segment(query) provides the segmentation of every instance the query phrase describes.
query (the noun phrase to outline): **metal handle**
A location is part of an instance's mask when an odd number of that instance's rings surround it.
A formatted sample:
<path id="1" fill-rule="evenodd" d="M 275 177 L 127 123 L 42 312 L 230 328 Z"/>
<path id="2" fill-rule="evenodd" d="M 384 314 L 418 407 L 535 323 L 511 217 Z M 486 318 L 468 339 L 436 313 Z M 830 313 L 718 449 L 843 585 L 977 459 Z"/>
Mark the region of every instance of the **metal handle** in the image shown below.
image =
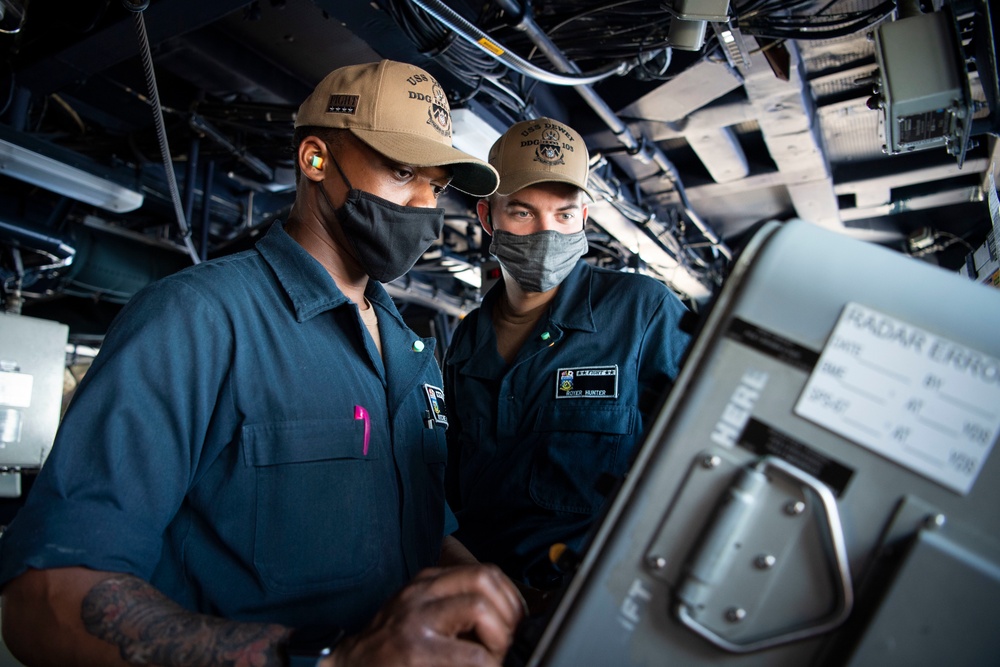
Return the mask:
<path id="1" fill-rule="evenodd" d="M 684 625 L 716 646 L 732 653 L 748 653 L 822 634 L 836 627 L 846 619 L 853 605 L 853 592 L 843 533 L 835 498 L 826 485 L 808 474 L 778 458 L 765 457 L 756 464 L 743 470 L 729 491 L 724 505 L 718 513 L 689 569 L 688 573 L 678 590 L 679 602 L 675 608 L 678 618 Z M 746 642 L 736 642 L 721 636 L 694 618 L 690 611 L 725 575 L 728 558 L 723 549 L 722 536 L 731 534 L 735 528 L 749 520 L 751 509 L 762 490 L 766 487 L 764 474 L 770 469 L 776 470 L 797 482 L 810 491 L 820 500 L 826 525 L 825 536 L 829 538 L 829 562 L 836 599 L 835 607 L 830 614 L 805 627 Z"/>

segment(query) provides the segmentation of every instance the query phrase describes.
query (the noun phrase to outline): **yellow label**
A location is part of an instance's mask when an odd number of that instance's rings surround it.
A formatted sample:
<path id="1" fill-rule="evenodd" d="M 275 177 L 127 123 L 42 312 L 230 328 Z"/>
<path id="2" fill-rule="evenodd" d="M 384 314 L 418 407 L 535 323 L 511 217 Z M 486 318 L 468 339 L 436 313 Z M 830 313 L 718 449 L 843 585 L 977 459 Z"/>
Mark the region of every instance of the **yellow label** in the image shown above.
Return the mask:
<path id="1" fill-rule="evenodd" d="M 498 56 L 503 54 L 504 50 L 497 45 L 491 42 L 485 38 L 480 38 L 477 43 L 484 48 L 488 50 L 492 53 Z"/>

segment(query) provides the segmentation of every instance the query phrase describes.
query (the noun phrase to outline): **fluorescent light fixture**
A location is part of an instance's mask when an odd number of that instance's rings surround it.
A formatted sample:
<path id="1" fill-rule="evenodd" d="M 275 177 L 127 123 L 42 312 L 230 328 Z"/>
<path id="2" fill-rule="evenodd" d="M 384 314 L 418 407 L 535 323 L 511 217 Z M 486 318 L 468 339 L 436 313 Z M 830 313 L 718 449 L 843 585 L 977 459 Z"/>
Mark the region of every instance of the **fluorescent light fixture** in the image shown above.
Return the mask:
<path id="1" fill-rule="evenodd" d="M 495 129 L 486 121 L 469 109 L 462 108 L 452 110 L 452 135 L 453 145 L 457 148 L 484 161 L 488 160 L 489 150 L 499 137 L 501 133 Z"/>
<path id="2" fill-rule="evenodd" d="M 455 273 L 454 272 L 453 277 L 475 288 L 480 288 L 482 285 L 482 280 L 480 268 L 471 267 Z"/>
<path id="3" fill-rule="evenodd" d="M 143 194 L 13 143 L 0 139 L 0 172 L 7 175 L 66 196 L 113 212 L 122 213 L 140 208 L 144 200 Z"/>
<path id="4" fill-rule="evenodd" d="M 463 261 L 458 261 L 452 258 L 443 258 L 440 263 L 442 268 L 453 271 L 451 276 L 473 287 L 478 288 L 482 286 L 481 272 L 479 268 L 470 265 Z"/>

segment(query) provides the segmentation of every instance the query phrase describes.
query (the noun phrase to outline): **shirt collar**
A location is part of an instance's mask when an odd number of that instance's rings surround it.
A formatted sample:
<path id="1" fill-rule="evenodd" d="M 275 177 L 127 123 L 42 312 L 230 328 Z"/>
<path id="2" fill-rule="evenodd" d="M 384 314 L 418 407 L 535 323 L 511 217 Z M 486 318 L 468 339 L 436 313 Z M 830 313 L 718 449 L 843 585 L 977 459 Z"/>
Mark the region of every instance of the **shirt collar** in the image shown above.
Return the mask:
<path id="1" fill-rule="evenodd" d="M 575 267 L 560 285 L 558 292 L 552 302 L 550 312 L 550 322 L 563 329 L 574 329 L 593 333 L 597 331 L 594 321 L 592 306 L 591 288 L 593 268 L 584 259 L 579 259 Z"/>
<path id="2" fill-rule="evenodd" d="M 293 306 L 297 321 L 301 323 L 323 312 L 350 302 L 323 266 L 285 232 L 283 222 L 277 220 L 255 246 L 257 250 L 271 267 Z M 402 326 L 406 325 L 384 285 L 369 279 L 365 294 L 369 301 L 378 304 Z"/>
<path id="3" fill-rule="evenodd" d="M 281 221 L 275 221 L 263 238 L 258 241 L 255 247 L 272 269 L 276 277 L 292 304 L 298 322 L 305 322 L 320 313 L 341 305 L 349 301 L 320 262 L 315 259 L 298 243 L 287 234 Z"/>
<path id="4" fill-rule="evenodd" d="M 398 311 L 392 298 L 389 294 L 384 285 L 375 280 L 369 279 L 365 292 L 365 297 L 373 304 L 378 304 L 396 320 L 401 326 L 407 326 L 401 315 Z M 380 310 L 379 315 L 383 313 Z"/>
<path id="5" fill-rule="evenodd" d="M 560 285 L 557 293 L 550 305 L 548 317 L 553 324 L 565 328 L 596 332 L 591 302 L 591 277 L 593 270 L 590 264 L 581 258 Z M 491 318 L 495 303 L 502 295 L 505 288 L 503 277 L 487 292 L 480 305 L 484 313 L 489 313 Z"/>
<path id="6" fill-rule="evenodd" d="M 565 278 L 552 302 L 547 316 L 552 324 L 562 329 L 574 329 L 589 332 L 596 332 L 591 301 L 591 278 L 593 270 L 590 264 L 580 259 L 569 275 Z M 490 358 L 487 350 L 492 350 L 497 359 L 501 359 L 495 352 L 495 334 L 493 330 L 493 309 L 496 302 L 502 295 L 505 288 L 502 277 L 485 295 L 480 305 L 476 332 L 469 342 L 452 351 L 452 363 L 461 364 L 476 356 L 478 362 Z M 466 371 L 474 374 L 481 371 L 484 377 L 492 377 L 491 373 L 497 369 L 483 369 L 467 368 Z"/>

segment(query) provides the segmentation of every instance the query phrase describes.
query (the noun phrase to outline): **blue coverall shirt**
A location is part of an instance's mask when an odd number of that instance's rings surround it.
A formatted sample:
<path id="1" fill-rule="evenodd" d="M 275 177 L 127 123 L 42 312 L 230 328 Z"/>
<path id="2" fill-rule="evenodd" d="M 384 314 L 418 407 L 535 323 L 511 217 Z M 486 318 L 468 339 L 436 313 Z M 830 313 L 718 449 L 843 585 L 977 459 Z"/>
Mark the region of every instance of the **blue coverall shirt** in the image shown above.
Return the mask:
<path id="1" fill-rule="evenodd" d="M 115 322 L 66 414 L 50 455 L 21 510 L 1 540 L 0 583 L 31 568 L 80 567 L 133 574 L 145 579 L 188 609 L 234 619 L 276 622 L 290 625 L 335 624 L 356 630 L 421 568 L 437 564 L 443 534 L 454 529 L 454 518 L 445 505 L 443 483 L 447 449 L 443 427 L 426 427 L 427 385 L 442 386 L 432 339 L 421 339 L 406 326 L 382 285 L 370 282 L 366 296 L 378 312 L 383 358 L 366 332 L 357 308 L 338 288 L 324 269 L 276 223 L 254 249 L 189 268 L 149 286 L 132 299 Z"/>
<path id="2" fill-rule="evenodd" d="M 504 288 L 502 280 L 487 293 L 480 308 L 468 315 L 457 328 L 445 359 L 445 393 L 449 403 L 449 501 L 460 523 L 456 535 L 480 560 L 499 564 L 515 581 L 542 588 L 555 587 L 560 576 L 549 561 L 549 547 L 558 542 L 578 550 L 606 498 L 598 489 L 601 474 L 624 475 L 660 400 L 675 379 L 690 337 L 677 328 L 686 308 L 666 286 L 649 277 L 595 268 L 581 259 L 560 287 L 549 308 L 510 365 L 499 355 L 492 311 Z"/>

